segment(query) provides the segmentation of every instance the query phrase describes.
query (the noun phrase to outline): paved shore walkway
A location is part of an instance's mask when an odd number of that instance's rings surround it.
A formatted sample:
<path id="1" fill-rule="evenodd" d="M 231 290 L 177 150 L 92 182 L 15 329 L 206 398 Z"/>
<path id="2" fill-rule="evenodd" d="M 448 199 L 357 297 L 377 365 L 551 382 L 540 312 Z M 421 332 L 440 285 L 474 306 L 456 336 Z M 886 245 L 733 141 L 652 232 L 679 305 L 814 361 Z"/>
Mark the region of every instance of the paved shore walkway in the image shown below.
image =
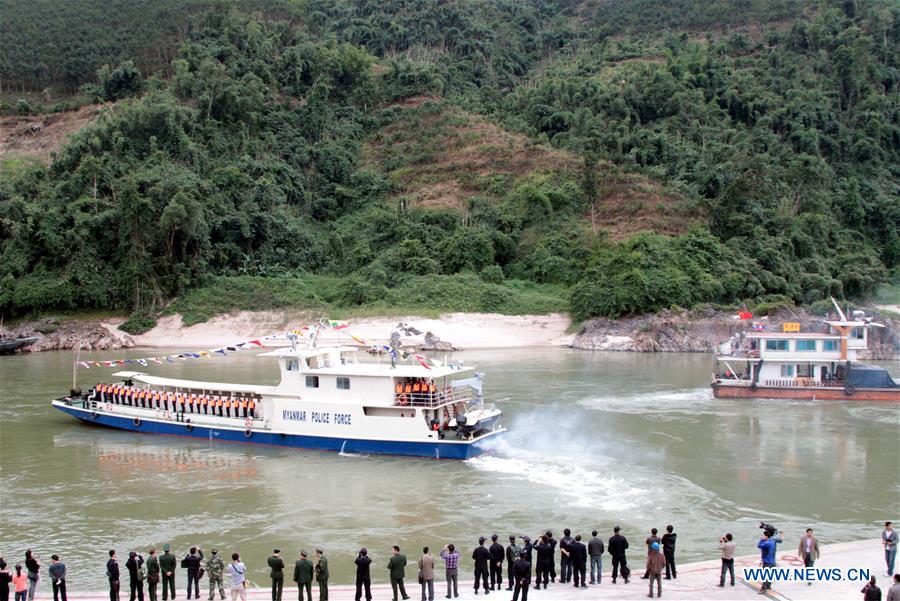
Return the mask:
<path id="1" fill-rule="evenodd" d="M 663 598 L 679 600 L 717 600 L 768 599 L 778 601 L 818 601 L 859 600 L 864 583 L 855 581 L 821 582 L 783 582 L 773 584 L 773 590 L 765 595 L 758 594 L 759 583 L 744 581 L 742 568 L 759 566 L 758 555 L 749 555 L 735 558 L 736 585 L 719 588 L 720 559 L 680 565 L 677 580 L 663 580 Z M 635 549 L 628 557 L 634 578 L 626 586 L 621 579 L 613 586 L 610 575 L 611 566 L 609 555 L 603 556 L 603 584 L 581 589 L 557 583 L 547 590 L 529 591 L 531 601 L 579 601 L 613 599 L 647 599 L 647 581 L 641 579 L 644 556 Z M 845 575 L 850 568 L 868 569 L 876 577 L 884 599 L 890 586 L 886 571 L 882 547 L 878 539 L 821 546 L 822 555 L 815 568 L 839 568 Z M 779 546 L 778 567 L 803 568 L 802 563 L 795 555 L 797 541 L 787 541 Z M 329 587 L 329 601 L 349 601 L 355 598 L 355 586 L 334 584 Z M 407 570 L 407 592 L 413 601 L 421 599 L 421 590 L 416 581 L 417 570 L 411 564 Z M 74 601 L 109 601 L 108 592 L 83 593 L 71 592 L 68 597 Z M 474 595 L 472 580 L 459 582 L 460 601 L 484 599 L 484 594 Z M 372 586 L 373 601 L 388 601 L 393 597 L 389 584 L 376 584 Z M 248 601 L 271 601 L 269 588 L 253 588 L 248 591 Z M 437 601 L 445 599 L 446 590 L 443 578 L 441 573 L 435 581 L 435 597 Z M 297 587 L 286 581 L 282 601 L 297 600 Z M 177 578 L 177 600 L 184 601 L 185 576 L 180 569 Z M 486 599 L 509 601 L 513 595 L 505 590 L 492 592 Z M 49 582 L 43 580 L 38 598 L 51 599 Z M 204 578 L 201 582 L 201 601 L 208 598 L 208 582 Z M 127 574 L 122 583 L 121 601 L 128 600 Z M 318 590 L 313 585 L 313 599 L 318 600 Z M 718 551 L 713 550 L 709 553 L 715 557 Z M 285 574 L 290 578 L 289 568 Z"/>

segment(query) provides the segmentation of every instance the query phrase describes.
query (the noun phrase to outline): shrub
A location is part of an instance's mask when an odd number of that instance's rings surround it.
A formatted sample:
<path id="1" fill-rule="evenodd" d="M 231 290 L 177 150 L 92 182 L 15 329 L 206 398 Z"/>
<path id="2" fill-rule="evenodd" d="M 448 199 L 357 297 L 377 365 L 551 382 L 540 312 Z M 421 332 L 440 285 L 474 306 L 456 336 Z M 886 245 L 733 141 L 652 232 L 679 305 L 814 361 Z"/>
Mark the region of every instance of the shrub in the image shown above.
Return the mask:
<path id="1" fill-rule="evenodd" d="M 498 284 L 504 282 L 505 276 L 501 267 L 497 265 L 491 265 L 485 268 L 479 273 L 480 277 L 484 282 Z"/>
<path id="2" fill-rule="evenodd" d="M 157 322 L 156 317 L 153 313 L 144 311 L 134 313 L 124 322 L 118 328 L 129 334 L 134 335 L 143 334 L 156 326 Z"/>

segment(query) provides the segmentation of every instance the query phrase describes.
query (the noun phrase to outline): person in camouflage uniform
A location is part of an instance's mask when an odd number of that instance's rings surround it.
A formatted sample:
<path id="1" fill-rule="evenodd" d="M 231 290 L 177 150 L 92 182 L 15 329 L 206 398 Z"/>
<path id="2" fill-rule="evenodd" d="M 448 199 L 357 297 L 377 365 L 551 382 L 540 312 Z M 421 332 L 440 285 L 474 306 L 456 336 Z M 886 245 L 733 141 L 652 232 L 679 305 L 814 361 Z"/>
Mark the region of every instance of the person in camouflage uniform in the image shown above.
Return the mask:
<path id="1" fill-rule="evenodd" d="M 218 587 L 220 598 L 224 601 L 225 597 L 225 592 L 223 584 L 223 575 L 225 567 L 224 563 L 221 558 L 217 553 L 217 549 L 211 549 L 211 556 L 205 561 L 205 569 L 209 582 L 209 600 L 212 601 L 214 599 L 216 586 Z"/>

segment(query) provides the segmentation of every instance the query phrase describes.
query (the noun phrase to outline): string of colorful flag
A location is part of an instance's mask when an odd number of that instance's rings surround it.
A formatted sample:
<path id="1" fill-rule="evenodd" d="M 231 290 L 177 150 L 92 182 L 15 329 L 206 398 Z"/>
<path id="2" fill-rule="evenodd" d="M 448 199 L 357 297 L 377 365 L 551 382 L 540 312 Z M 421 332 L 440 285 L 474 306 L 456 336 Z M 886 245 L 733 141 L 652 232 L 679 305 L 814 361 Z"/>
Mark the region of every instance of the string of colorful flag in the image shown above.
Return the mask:
<path id="1" fill-rule="evenodd" d="M 416 353 L 412 353 L 387 345 L 368 341 L 345 330 L 344 333 L 360 345 L 372 348 L 379 351 L 383 351 L 387 352 L 395 359 L 399 357 L 405 360 L 411 356 L 423 367 L 428 370 L 431 369 L 428 358 Z"/>
<path id="2" fill-rule="evenodd" d="M 388 345 L 368 341 L 345 330 L 349 327 L 346 322 L 334 320 L 323 320 L 319 324 L 302 326 L 281 333 L 273 334 L 211 349 L 148 357 L 98 360 L 79 360 L 75 362 L 77 366 L 85 369 L 134 365 L 148 366 L 152 363 L 162 365 L 170 364 L 191 359 L 211 358 L 227 356 L 231 352 L 236 352 L 265 347 L 264 342 L 282 339 L 294 339 L 307 336 L 318 326 L 345 334 L 362 346 L 370 347 L 375 350 L 388 352 L 394 358 L 401 357 L 405 359 L 412 355 L 420 365 L 427 369 L 431 369 L 427 358 L 421 355 L 404 351 Z"/>

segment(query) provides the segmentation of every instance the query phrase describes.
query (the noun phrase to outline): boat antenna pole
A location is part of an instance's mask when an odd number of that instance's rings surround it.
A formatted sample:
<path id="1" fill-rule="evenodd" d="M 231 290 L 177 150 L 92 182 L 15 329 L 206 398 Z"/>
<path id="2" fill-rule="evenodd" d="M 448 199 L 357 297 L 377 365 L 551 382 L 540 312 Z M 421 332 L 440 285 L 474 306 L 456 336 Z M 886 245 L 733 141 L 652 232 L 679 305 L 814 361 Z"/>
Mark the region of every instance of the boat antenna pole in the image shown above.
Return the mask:
<path id="1" fill-rule="evenodd" d="M 76 353 L 76 357 L 73 363 L 73 381 L 72 388 L 73 390 L 77 388 L 77 370 L 80 359 L 80 353 L 82 346 L 83 341 L 79 339 L 79 345 Z"/>
<path id="2" fill-rule="evenodd" d="M 842 322 L 843 321 L 847 321 L 847 320 L 846 316 L 833 296 L 831 297 L 830 297 L 833 304 Z"/>
<path id="3" fill-rule="evenodd" d="M 317 340 L 322 324 L 323 319 L 318 320 L 310 340 L 310 348 L 317 349 Z"/>

